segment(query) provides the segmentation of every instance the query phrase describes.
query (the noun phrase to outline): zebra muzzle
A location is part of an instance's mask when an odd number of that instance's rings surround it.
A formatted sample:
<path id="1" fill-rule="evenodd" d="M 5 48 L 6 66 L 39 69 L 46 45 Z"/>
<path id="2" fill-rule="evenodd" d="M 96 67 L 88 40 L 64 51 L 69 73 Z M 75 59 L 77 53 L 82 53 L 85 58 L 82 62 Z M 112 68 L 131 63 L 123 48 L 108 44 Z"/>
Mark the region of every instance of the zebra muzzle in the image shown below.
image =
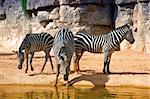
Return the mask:
<path id="1" fill-rule="evenodd" d="M 131 42 L 130 43 L 132 44 L 136 41 L 134 40 Z"/>
<path id="2" fill-rule="evenodd" d="M 22 69 L 22 66 L 20 65 L 19 64 L 18 69 Z"/>
<path id="3" fill-rule="evenodd" d="M 64 75 L 64 80 L 67 81 L 68 80 L 68 76 L 66 75 Z"/>

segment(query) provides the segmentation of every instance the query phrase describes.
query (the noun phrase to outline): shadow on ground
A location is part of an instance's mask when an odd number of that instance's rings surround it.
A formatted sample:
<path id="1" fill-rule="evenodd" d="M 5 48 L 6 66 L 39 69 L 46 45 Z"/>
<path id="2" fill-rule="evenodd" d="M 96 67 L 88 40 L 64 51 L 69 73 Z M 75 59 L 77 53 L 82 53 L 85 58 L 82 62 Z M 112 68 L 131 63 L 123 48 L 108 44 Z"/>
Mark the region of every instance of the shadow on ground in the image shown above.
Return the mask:
<path id="1" fill-rule="evenodd" d="M 83 81 L 88 81 L 92 83 L 93 85 L 98 86 L 105 86 L 105 84 L 109 79 L 108 75 L 102 74 L 81 74 L 81 76 L 74 78 L 73 79 L 69 81 L 68 85 L 70 86 L 78 82 Z"/>

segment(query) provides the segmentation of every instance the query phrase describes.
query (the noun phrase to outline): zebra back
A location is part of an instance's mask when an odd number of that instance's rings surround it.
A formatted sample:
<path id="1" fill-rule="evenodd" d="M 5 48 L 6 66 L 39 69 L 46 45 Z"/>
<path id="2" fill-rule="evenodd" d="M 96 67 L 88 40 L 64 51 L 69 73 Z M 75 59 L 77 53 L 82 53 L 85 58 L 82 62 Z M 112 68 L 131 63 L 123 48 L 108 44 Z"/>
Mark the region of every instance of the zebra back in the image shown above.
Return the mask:
<path id="1" fill-rule="evenodd" d="M 74 45 L 74 40 L 72 32 L 70 31 L 66 28 L 62 28 L 55 34 L 54 38 L 54 42 L 53 45 L 54 43 L 53 49 L 54 47 L 54 53 L 58 60 L 60 56 L 61 51 L 62 53 L 63 51 L 66 55 L 68 59 L 68 61 L 70 61 L 72 56 L 74 52 L 74 48 L 75 50 Z"/>
<path id="2" fill-rule="evenodd" d="M 75 36 L 74 38 L 75 42 L 76 50 L 85 49 L 83 50 L 91 52 L 96 53 L 103 52 L 108 50 L 112 50 L 114 51 L 118 48 L 120 44 L 125 38 L 124 38 L 126 33 L 131 32 L 133 31 L 130 30 L 130 26 L 126 25 L 124 25 L 111 31 L 106 34 L 102 35 L 93 35 L 85 33 L 82 33 L 78 32 Z"/>
<path id="3" fill-rule="evenodd" d="M 42 51 L 43 50 L 49 52 L 50 51 L 52 46 L 53 46 L 53 42 L 54 38 L 49 34 L 44 32 L 40 33 L 35 33 L 37 34 L 31 33 L 27 34 L 22 43 L 21 42 L 21 46 L 19 48 L 20 53 L 22 50 L 26 50 L 26 52 L 29 52 L 27 53 Z"/>

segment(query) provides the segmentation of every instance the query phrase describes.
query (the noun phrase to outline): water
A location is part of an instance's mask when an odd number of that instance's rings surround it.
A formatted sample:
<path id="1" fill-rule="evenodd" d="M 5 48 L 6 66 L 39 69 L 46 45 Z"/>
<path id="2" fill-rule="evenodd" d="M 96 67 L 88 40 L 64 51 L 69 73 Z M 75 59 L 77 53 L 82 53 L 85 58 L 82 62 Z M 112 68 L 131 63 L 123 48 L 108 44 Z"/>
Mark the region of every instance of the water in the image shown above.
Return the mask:
<path id="1" fill-rule="evenodd" d="M 57 87 L 43 86 L 22 86 L 0 85 L 0 99 L 150 99 L 150 89 L 138 88 L 120 87 L 84 87 L 69 87 L 61 86 Z"/>

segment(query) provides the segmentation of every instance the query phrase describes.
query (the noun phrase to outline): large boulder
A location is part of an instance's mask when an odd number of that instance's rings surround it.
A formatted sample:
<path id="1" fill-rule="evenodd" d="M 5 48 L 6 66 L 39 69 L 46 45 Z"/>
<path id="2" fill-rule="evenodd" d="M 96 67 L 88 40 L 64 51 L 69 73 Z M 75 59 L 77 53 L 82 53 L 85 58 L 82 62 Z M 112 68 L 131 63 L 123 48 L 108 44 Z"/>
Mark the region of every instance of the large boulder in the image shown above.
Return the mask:
<path id="1" fill-rule="evenodd" d="M 19 0 L 5 0 L 4 4 L 3 2 L 5 12 L 6 14 L 7 22 L 18 22 L 19 18 L 23 15 L 22 7 L 21 6 L 21 1 Z"/>
<path id="2" fill-rule="evenodd" d="M 113 0 L 60 0 L 60 5 L 83 5 L 90 4 L 99 5 L 110 4 L 114 2 Z"/>
<path id="3" fill-rule="evenodd" d="M 128 8 L 125 6 L 118 6 L 118 12 L 115 24 L 117 28 L 118 27 L 119 27 L 128 23 L 130 23 L 130 21 L 132 21 L 133 8 L 132 10 L 129 6 Z M 128 43 L 125 39 L 121 44 L 121 49 L 128 49 L 131 47 L 131 43 L 130 45 L 129 42 Z"/>
<path id="4" fill-rule="evenodd" d="M 3 5 L 3 1 L 1 0 L 0 1 L 0 20 L 2 20 L 6 19 L 6 16 L 5 11 Z"/>
<path id="5" fill-rule="evenodd" d="M 110 29 L 105 29 L 105 28 L 103 29 L 102 30 L 101 26 L 105 26 L 107 27 L 111 25 L 112 24 L 111 9 L 110 5 L 105 5 L 105 7 L 100 6 L 96 5 L 92 5 L 88 4 L 90 5 L 81 5 L 76 7 L 74 6 L 70 6 L 66 5 L 64 6 L 60 6 L 59 14 L 60 18 L 59 19 L 61 23 L 67 23 L 69 25 L 73 25 L 74 27 L 79 26 L 86 26 L 86 24 L 89 28 L 90 26 L 90 31 L 88 32 L 92 31 L 94 35 L 95 34 L 99 34 L 98 33 L 100 34 L 110 31 Z M 101 29 L 98 29 L 101 31 L 97 31 L 98 28 L 101 28 Z M 98 27 L 97 29 L 95 28 L 94 27 L 94 26 Z"/>
<path id="6" fill-rule="evenodd" d="M 4 8 L 1 6 L 0 7 L 0 20 L 2 20 L 6 19 L 6 16 Z"/>
<path id="7" fill-rule="evenodd" d="M 59 4 L 59 0 L 28 0 L 27 5 L 27 10 L 31 10 L 40 8 L 41 7 L 54 6 L 58 6 Z"/>
<path id="8" fill-rule="evenodd" d="M 122 5 L 127 4 L 136 3 L 138 1 L 136 0 L 117 0 L 114 2 L 118 5 Z"/>
<path id="9" fill-rule="evenodd" d="M 148 0 L 137 0 L 137 2 L 142 2 L 149 3 L 150 1 Z"/>
<path id="10" fill-rule="evenodd" d="M 140 33 L 141 38 L 144 43 L 144 45 L 142 45 L 144 51 L 148 53 L 150 53 L 150 2 L 148 3 L 138 3 L 138 13 L 137 18 L 138 22 L 137 27 L 138 25 L 138 33 Z"/>

